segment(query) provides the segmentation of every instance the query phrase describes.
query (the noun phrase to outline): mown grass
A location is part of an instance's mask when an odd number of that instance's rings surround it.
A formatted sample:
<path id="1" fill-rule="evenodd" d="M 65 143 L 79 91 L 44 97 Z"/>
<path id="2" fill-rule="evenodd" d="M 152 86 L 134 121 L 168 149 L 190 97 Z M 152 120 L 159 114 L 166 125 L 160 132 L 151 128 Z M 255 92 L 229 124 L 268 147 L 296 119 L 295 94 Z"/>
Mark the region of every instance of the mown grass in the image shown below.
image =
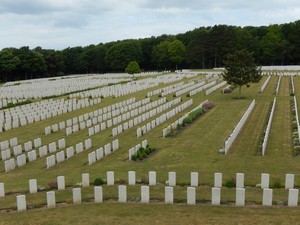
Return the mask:
<path id="1" fill-rule="evenodd" d="M 201 187 L 197 188 L 197 201 L 204 203 L 210 201 L 210 194 L 214 172 L 223 172 L 223 183 L 233 178 L 237 172 L 245 172 L 245 184 L 252 187 L 259 183 L 261 173 L 270 173 L 270 185 L 279 180 L 283 186 L 286 173 L 294 173 L 296 186 L 300 186 L 299 158 L 294 156 L 291 151 L 291 122 L 289 100 L 289 77 L 282 78 L 267 151 L 265 157 L 259 156 L 259 147 L 267 119 L 269 107 L 274 97 L 274 92 L 277 78 L 273 77 L 264 92 L 259 95 L 258 90 L 266 78 L 265 76 L 261 82 L 242 89 L 242 98 L 237 100 L 238 92 L 237 88 L 230 94 L 223 94 L 219 91 L 205 97 L 202 92 L 192 97 L 194 101 L 194 105 L 170 120 L 165 124 L 159 126 L 140 138 L 136 138 L 136 130 L 137 126 L 116 137 L 120 142 L 120 150 L 91 166 L 87 166 L 87 157 L 88 153 L 115 139 L 111 137 L 111 128 L 92 137 L 93 148 L 78 155 L 50 169 L 45 169 L 45 157 L 9 173 L 1 173 L 0 181 L 5 183 L 6 192 L 15 192 L 0 200 L 0 209 L 8 209 L 16 206 L 15 199 L 16 193 L 28 193 L 28 180 L 34 178 L 38 179 L 38 185 L 48 187 L 48 182 L 55 181 L 57 176 L 64 175 L 66 179 L 67 191 L 57 193 L 57 200 L 66 204 L 72 204 L 71 188 L 81 181 L 81 174 L 86 172 L 90 173 L 90 182 L 99 177 L 106 180 L 106 172 L 111 170 L 115 172 L 116 180 L 127 180 L 127 173 L 131 170 L 136 171 L 137 178 L 148 177 L 148 171 L 156 171 L 158 183 L 164 184 L 167 179 L 167 172 L 172 171 L 177 172 L 177 183 L 182 184 L 190 184 L 190 172 L 199 172 Z M 148 218 L 153 213 L 158 224 L 170 223 L 175 224 L 241 224 L 260 223 L 271 224 L 293 222 L 295 218 L 295 210 L 283 208 L 248 208 L 198 206 L 192 207 L 183 205 L 173 206 L 166 206 L 162 204 L 164 196 L 164 185 L 151 188 L 151 197 L 161 202 L 157 204 L 144 205 L 135 203 L 123 204 L 108 203 L 116 201 L 117 187 L 106 187 L 104 193 L 105 203 L 100 205 L 86 204 L 82 206 L 59 207 L 58 209 L 40 210 L 34 210 L 24 213 L 13 214 L 13 219 L 10 213 L 1 215 L 0 222 L 9 224 L 21 220 L 26 224 L 38 217 L 40 224 L 65 224 L 74 223 L 105 224 L 133 224 L 138 223 L 149 224 L 154 221 Z M 1 134 L 0 141 L 14 137 L 18 137 L 20 144 L 41 136 L 44 144 L 57 140 L 64 136 L 64 130 L 48 136 L 43 135 L 44 127 L 135 96 L 139 100 L 145 97 L 148 90 L 120 98 L 105 98 L 100 104 L 6 132 Z M 162 129 L 206 99 L 211 101 L 217 106 L 174 137 L 168 138 L 162 138 Z M 257 102 L 253 112 L 227 155 L 223 155 L 218 152 L 253 99 Z M 157 149 L 156 153 L 148 159 L 141 162 L 127 162 L 129 148 L 139 143 L 146 138 L 150 146 Z M 262 198 L 262 192 L 259 188 L 246 189 L 246 201 L 260 206 Z M 86 129 L 66 138 L 68 147 L 88 138 Z M 45 191 L 34 195 L 27 195 L 30 205 L 45 205 Z M 186 202 L 186 186 L 182 187 L 178 186 L 175 190 L 175 200 L 182 203 Z M 229 202 L 234 202 L 235 196 L 234 188 L 228 189 L 222 188 L 222 200 Z M 274 201 L 287 201 L 287 191 L 277 188 L 274 192 Z M 140 193 L 139 186 L 128 188 L 128 196 L 133 199 L 139 197 Z M 84 189 L 83 197 L 89 203 L 93 198 L 93 188 Z M 299 78 L 295 78 L 296 96 L 300 91 Z M 248 218 L 248 214 L 258 214 L 253 221 Z M 169 94 L 168 100 L 175 98 Z M 190 99 L 184 95 L 183 100 Z M 85 213 L 75 213 L 79 210 Z M 3 162 L 0 167 L 3 171 Z M 156 100 L 157 96 L 150 99 Z"/>
<path id="2" fill-rule="evenodd" d="M 193 224 L 218 224 L 222 225 L 229 224 L 263 224 L 270 225 L 276 224 L 281 225 L 298 224 L 299 214 L 297 208 L 278 208 L 274 207 L 270 208 L 242 207 L 220 207 L 204 206 L 200 207 L 196 206 L 178 205 L 171 205 L 157 204 L 157 205 L 133 203 L 125 204 L 108 203 L 104 204 L 92 204 L 76 205 L 68 207 L 62 207 L 46 210 L 35 210 L 28 212 L 6 214 L 1 216 L 0 224 L 14 224 L 18 220 L 17 224 L 27 225 L 44 224 L 105 224 L 109 225 L 118 224 L 128 225 L 135 224 L 176 224 L 180 225 Z"/>

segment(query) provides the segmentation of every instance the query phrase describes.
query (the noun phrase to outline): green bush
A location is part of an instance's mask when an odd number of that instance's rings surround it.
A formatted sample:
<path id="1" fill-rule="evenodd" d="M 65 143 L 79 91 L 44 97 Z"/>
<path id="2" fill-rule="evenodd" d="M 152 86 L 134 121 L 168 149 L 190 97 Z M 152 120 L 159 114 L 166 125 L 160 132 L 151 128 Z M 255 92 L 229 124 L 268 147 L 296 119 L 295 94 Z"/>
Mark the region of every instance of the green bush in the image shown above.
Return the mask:
<path id="1" fill-rule="evenodd" d="M 299 155 L 300 153 L 300 146 L 298 145 L 293 147 L 294 153 L 295 155 Z M 299 144 L 298 142 L 297 144 Z"/>
<path id="2" fill-rule="evenodd" d="M 235 179 L 233 179 L 226 181 L 225 184 L 226 187 L 231 188 L 235 187 L 236 185 Z"/>
<path id="3" fill-rule="evenodd" d="M 191 121 L 193 121 L 191 117 L 187 117 L 183 120 L 183 124 L 189 124 L 193 122 Z"/>
<path id="4" fill-rule="evenodd" d="M 149 148 L 146 148 L 145 150 L 145 154 L 148 155 L 150 155 L 151 151 Z"/>
<path id="5" fill-rule="evenodd" d="M 136 161 L 137 159 L 142 160 L 148 157 L 154 150 L 155 149 L 150 148 L 150 147 L 148 144 L 146 148 L 140 147 L 138 151 L 131 157 L 131 160 Z"/>
<path id="6" fill-rule="evenodd" d="M 131 159 L 131 160 L 136 161 L 137 157 L 136 154 L 132 156 Z"/>
<path id="7" fill-rule="evenodd" d="M 94 186 L 99 186 L 104 184 L 105 182 L 100 178 L 96 178 L 94 181 Z"/>

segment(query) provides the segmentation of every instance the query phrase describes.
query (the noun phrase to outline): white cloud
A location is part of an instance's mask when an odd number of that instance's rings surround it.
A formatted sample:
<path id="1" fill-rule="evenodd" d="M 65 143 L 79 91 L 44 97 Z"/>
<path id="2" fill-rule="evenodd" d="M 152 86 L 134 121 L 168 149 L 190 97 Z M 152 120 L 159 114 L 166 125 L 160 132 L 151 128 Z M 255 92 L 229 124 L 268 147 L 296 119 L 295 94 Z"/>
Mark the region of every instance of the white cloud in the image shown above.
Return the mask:
<path id="1" fill-rule="evenodd" d="M 0 39 L 0 48 L 28 46 L 32 48 L 39 46 L 46 48 L 62 49 L 71 46 L 95 44 L 123 39 L 156 36 L 163 34 L 175 34 L 188 31 L 201 26 L 212 26 L 216 24 L 223 24 L 243 26 L 248 25 L 267 25 L 277 23 L 283 23 L 295 21 L 299 18 L 300 2 L 293 0 L 280 1 L 276 0 L 245 1 L 235 0 L 213 0 L 209 1 L 203 0 L 131 0 L 124 1 L 118 0 L 95 0 L 91 1 L 85 0 L 0 0 L 0 24 L 1 28 Z"/>

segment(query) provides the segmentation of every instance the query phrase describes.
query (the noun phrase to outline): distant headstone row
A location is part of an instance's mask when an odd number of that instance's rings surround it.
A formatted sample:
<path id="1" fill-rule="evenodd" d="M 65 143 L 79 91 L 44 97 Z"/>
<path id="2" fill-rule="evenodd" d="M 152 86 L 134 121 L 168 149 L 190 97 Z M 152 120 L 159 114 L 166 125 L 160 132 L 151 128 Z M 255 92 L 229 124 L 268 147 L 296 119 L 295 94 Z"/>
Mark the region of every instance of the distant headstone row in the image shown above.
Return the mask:
<path id="1" fill-rule="evenodd" d="M 226 155 L 228 151 L 241 130 L 247 119 L 253 110 L 254 107 L 256 102 L 255 103 L 255 98 L 251 103 L 246 111 L 238 123 L 235 127 L 234 129 L 228 138 L 225 142 L 224 147 L 224 152 Z"/>
<path id="2" fill-rule="evenodd" d="M 207 100 L 205 100 L 205 101 L 201 103 L 190 111 L 183 116 L 181 117 L 170 125 L 163 129 L 163 132 L 162 137 L 166 137 L 171 131 L 177 129 L 178 124 L 179 125 L 182 125 L 183 124 L 183 120 L 188 117 L 189 113 L 190 113 L 199 109 L 202 108 L 203 104 L 204 104 L 209 101 Z"/>
<path id="3" fill-rule="evenodd" d="M 20 106 L 1 111 L 0 112 L 0 132 L 9 130 L 32 123 L 40 121 L 47 119 L 73 111 L 79 109 L 87 107 L 91 105 L 98 104 L 101 102 L 101 98 L 96 99 L 90 99 L 92 100 L 86 99 L 78 100 L 74 99 L 64 100 L 65 99 L 53 100 L 51 99 Z"/>
<path id="4" fill-rule="evenodd" d="M 107 156 L 116 151 L 120 148 L 119 140 L 117 139 L 113 141 L 112 144 L 108 143 L 109 144 L 104 145 L 104 147 L 101 147 L 94 151 L 88 154 L 88 165 L 91 165 L 97 162 L 98 161 L 100 161 L 103 157 Z"/>
<path id="5" fill-rule="evenodd" d="M 276 96 L 273 101 L 273 102 L 271 110 L 268 121 L 267 126 L 264 133 L 264 137 L 262 145 L 262 156 L 266 155 L 265 154 L 268 141 L 271 128 L 272 124 L 273 117 L 275 109 L 276 103 Z"/>

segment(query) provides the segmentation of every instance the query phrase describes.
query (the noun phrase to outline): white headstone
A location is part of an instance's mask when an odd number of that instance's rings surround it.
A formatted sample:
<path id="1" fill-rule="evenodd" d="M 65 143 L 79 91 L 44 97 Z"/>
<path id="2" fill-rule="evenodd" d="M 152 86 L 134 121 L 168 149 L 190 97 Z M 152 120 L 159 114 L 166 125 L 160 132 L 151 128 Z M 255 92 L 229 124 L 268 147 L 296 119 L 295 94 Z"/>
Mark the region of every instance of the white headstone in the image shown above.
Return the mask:
<path id="1" fill-rule="evenodd" d="M 215 187 L 213 188 L 212 189 L 212 198 L 211 202 L 212 200 L 212 205 L 220 205 L 221 199 L 221 188 Z"/>
<path id="2" fill-rule="evenodd" d="M 115 151 L 119 149 L 119 140 L 117 139 L 113 141 L 112 144 L 112 150 Z"/>
<path id="3" fill-rule="evenodd" d="M 286 174 L 285 183 L 285 189 L 293 189 L 294 187 L 294 174 Z"/>
<path id="4" fill-rule="evenodd" d="M 261 187 L 262 189 L 269 188 L 269 183 L 270 175 L 265 173 L 261 174 Z"/>
<path id="5" fill-rule="evenodd" d="M 263 189 L 263 206 L 272 206 L 273 190 L 268 188 L 264 188 L 266 189 Z"/>
<path id="6" fill-rule="evenodd" d="M 142 146 L 145 150 L 148 144 L 148 141 L 147 140 L 143 140 L 145 141 L 142 141 Z"/>
<path id="7" fill-rule="evenodd" d="M 49 191 L 46 193 L 47 197 L 47 207 L 50 208 L 55 208 L 56 206 L 55 191 Z"/>
<path id="8" fill-rule="evenodd" d="M 16 197 L 17 201 L 17 210 L 20 211 L 18 212 L 23 211 L 27 209 L 26 202 L 26 196 L 24 195 L 19 195 Z"/>
<path id="9" fill-rule="evenodd" d="M 194 187 L 187 187 L 187 204 L 190 205 L 195 205 L 196 203 L 196 188 Z"/>
<path id="10" fill-rule="evenodd" d="M 99 203 L 103 202 L 103 192 L 102 187 L 96 186 L 94 188 L 94 197 L 95 203 Z"/>
<path id="11" fill-rule="evenodd" d="M 14 147 L 18 145 L 18 140 L 15 136 L 15 138 L 10 139 L 9 143 L 10 141 L 10 147 Z"/>
<path id="12" fill-rule="evenodd" d="M 5 192 L 4 183 L 0 183 L 0 197 L 5 197 Z"/>
<path id="13" fill-rule="evenodd" d="M 66 130 L 66 136 L 68 136 L 72 134 L 72 127 L 67 127 Z"/>
<path id="14" fill-rule="evenodd" d="M 93 136 L 95 133 L 95 131 L 94 127 L 90 127 L 88 131 L 88 136 Z"/>
<path id="15" fill-rule="evenodd" d="M 222 173 L 214 173 L 214 187 L 216 187 L 221 188 L 222 186 Z"/>
<path id="16" fill-rule="evenodd" d="M 86 141 L 85 139 L 85 150 L 87 150 L 91 148 L 92 147 L 92 143 L 91 139 L 87 139 Z"/>
<path id="17" fill-rule="evenodd" d="M 104 148 L 105 156 L 111 154 L 111 144 L 109 143 L 105 145 Z"/>
<path id="18" fill-rule="evenodd" d="M 85 187 L 89 187 L 89 173 L 86 173 L 82 174 L 82 186 Z"/>
<path id="19" fill-rule="evenodd" d="M 65 129 L 65 122 L 60 122 L 59 124 L 59 128 L 60 130 Z"/>
<path id="20" fill-rule="evenodd" d="M 73 204 L 81 204 L 81 189 L 79 188 L 73 188 Z"/>
<path id="21" fill-rule="evenodd" d="M 57 178 L 57 182 L 58 190 L 65 190 L 65 177 L 63 176 L 58 176 Z"/>
<path id="22" fill-rule="evenodd" d="M 176 172 L 169 172 L 168 175 L 168 185 L 171 186 L 176 186 Z"/>
<path id="23" fill-rule="evenodd" d="M 149 203 L 150 197 L 150 195 L 149 186 L 141 186 L 141 202 L 144 203 Z"/>
<path id="24" fill-rule="evenodd" d="M 142 136 L 142 130 L 139 126 L 139 128 L 137 128 L 137 136 L 138 138 Z"/>
<path id="25" fill-rule="evenodd" d="M 29 190 L 31 194 L 33 193 L 37 193 L 37 180 L 35 179 L 30 179 L 29 182 Z"/>
<path id="26" fill-rule="evenodd" d="M 66 148 L 66 143 L 65 138 L 61 138 L 63 139 L 58 140 L 58 148 L 61 149 Z"/>
<path id="27" fill-rule="evenodd" d="M 95 163 L 96 161 L 96 152 L 94 151 L 88 154 L 88 165 L 91 165 Z"/>
<path id="28" fill-rule="evenodd" d="M 127 200 L 127 187 L 124 185 L 119 185 L 118 188 L 118 194 L 119 202 L 126 202 Z"/>
<path id="29" fill-rule="evenodd" d="M 289 189 L 288 198 L 288 206 L 293 207 L 299 206 L 298 205 L 298 200 L 299 190 L 297 189 Z"/>
<path id="30" fill-rule="evenodd" d="M 237 173 L 236 176 L 236 188 L 244 188 L 244 173 Z"/>
<path id="31" fill-rule="evenodd" d="M 128 184 L 131 185 L 135 185 L 136 183 L 136 172 L 134 171 L 128 171 Z"/>
<path id="32" fill-rule="evenodd" d="M 57 150 L 56 145 L 56 143 L 54 142 L 50 143 L 49 144 L 49 153 L 53 153 L 54 152 Z"/>
<path id="33" fill-rule="evenodd" d="M 42 143 L 41 138 L 37 138 L 35 139 L 34 140 L 34 147 L 37 148 L 42 146 Z"/>
<path id="34" fill-rule="evenodd" d="M 245 204 L 245 189 L 243 188 L 236 188 L 236 206 L 244 206 Z"/>
<path id="35" fill-rule="evenodd" d="M 45 127 L 45 135 L 47 135 L 51 134 L 51 127 L 49 126 L 47 127 Z"/>
<path id="36" fill-rule="evenodd" d="M 154 171 L 149 171 L 149 185 L 152 186 L 156 185 L 156 172 Z"/>
<path id="37" fill-rule="evenodd" d="M 74 156 L 74 147 L 73 146 L 66 149 L 67 153 L 67 159 L 68 159 Z"/>
<path id="38" fill-rule="evenodd" d="M 169 204 L 173 204 L 174 199 L 173 188 L 174 187 L 165 187 L 165 203 Z"/>
<path id="39" fill-rule="evenodd" d="M 198 187 L 198 181 L 199 177 L 198 172 L 191 172 L 191 186 L 194 187 Z"/>
<path id="40" fill-rule="evenodd" d="M 114 184 L 114 172 L 112 171 L 108 171 L 107 174 L 107 186 L 115 185 Z"/>
<path id="41" fill-rule="evenodd" d="M 102 159 L 104 155 L 103 148 L 102 146 L 101 148 L 97 149 L 96 152 L 96 160 L 98 161 Z"/>
<path id="42" fill-rule="evenodd" d="M 80 154 L 79 153 L 83 152 L 83 143 L 81 142 L 77 144 L 76 145 L 76 154 Z"/>

